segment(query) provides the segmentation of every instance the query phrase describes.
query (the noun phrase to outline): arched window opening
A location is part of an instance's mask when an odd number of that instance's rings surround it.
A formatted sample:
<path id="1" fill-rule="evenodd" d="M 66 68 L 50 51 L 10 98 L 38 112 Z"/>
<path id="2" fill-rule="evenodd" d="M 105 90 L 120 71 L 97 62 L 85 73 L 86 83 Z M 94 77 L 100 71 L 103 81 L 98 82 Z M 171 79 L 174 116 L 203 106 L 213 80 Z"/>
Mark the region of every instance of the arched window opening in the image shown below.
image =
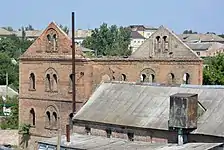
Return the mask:
<path id="1" fill-rule="evenodd" d="M 52 119 L 52 124 L 54 128 L 57 128 L 57 113 L 55 112 L 53 112 L 53 119 L 52 117 L 53 121 Z"/>
<path id="2" fill-rule="evenodd" d="M 47 37 L 49 44 L 51 41 L 51 35 L 48 34 Z"/>
<path id="3" fill-rule="evenodd" d="M 33 108 L 30 110 L 30 124 L 33 126 L 35 126 L 35 112 Z"/>
<path id="4" fill-rule="evenodd" d="M 171 84 L 175 84 L 175 77 L 173 73 L 170 73 L 168 76 L 168 84 L 170 85 Z"/>
<path id="5" fill-rule="evenodd" d="M 106 129 L 107 138 L 110 138 L 112 134 L 112 133 L 111 129 Z"/>
<path id="6" fill-rule="evenodd" d="M 167 36 L 163 36 L 164 48 L 165 51 L 168 51 L 168 41 L 167 38 L 168 40 Z"/>
<path id="7" fill-rule="evenodd" d="M 151 74 L 149 78 L 149 82 L 152 83 L 156 82 L 155 81 L 155 75 L 153 74 Z"/>
<path id="8" fill-rule="evenodd" d="M 126 81 L 126 76 L 127 75 L 123 74 L 121 76 L 121 81 Z"/>
<path id="9" fill-rule="evenodd" d="M 50 127 L 51 123 L 51 119 L 50 112 L 48 110 L 46 113 L 45 125 L 48 129 Z"/>
<path id="10" fill-rule="evenodd" d="M 156 39 L 156 50 L 160 51 L 161 47 L 160 44 L 161 46 L 161 41 L 160 36 L 157 36 Z"/>
<path id="11" fill-rule="evenodd" d="M 30 90 L 35 90 L 35 77 L 34 73 L 31 73 L 29 78 L 30 80 Z"/>
<path id="12" fill-rule="evenodd" d="M 46 91 L 50 91 L 51 89 L 51 85 L 50 74 L 47 74 L 46 76 L 45 83 Z"/>
<path id="13" fill-rule="evenodd" d="M 53 36 L 53 50 L 56 51 L 57 47 L 57 35 L 55 33 Z"/>
<path id="14" fill-rule="evenodd" d="M 53 86 L 53 91 L 57 91 L 57 89 L 58 79 L 56 74 L 53 74 L 53 83 L 52 88 Z"/>
<path id="15" fill-rule="evenodd" d="M 184 84 L 190 84 L 190 75 L 187 73 L 185 73 L 183 77 Z"/>
<path id="16" fill-rule="evenodd" d="M 141 76 L 141 82 L 146 82 L 146 76 L 147 75 L 143 74 Z"/>
<path id="17" fill-rule="evenodd" d="M 69 77 L 69 87 L 68 91 L 71 92 L 72 92 L 73 81 L 74 79 L 73 78 L 73 74 L 70 74 Z"/>

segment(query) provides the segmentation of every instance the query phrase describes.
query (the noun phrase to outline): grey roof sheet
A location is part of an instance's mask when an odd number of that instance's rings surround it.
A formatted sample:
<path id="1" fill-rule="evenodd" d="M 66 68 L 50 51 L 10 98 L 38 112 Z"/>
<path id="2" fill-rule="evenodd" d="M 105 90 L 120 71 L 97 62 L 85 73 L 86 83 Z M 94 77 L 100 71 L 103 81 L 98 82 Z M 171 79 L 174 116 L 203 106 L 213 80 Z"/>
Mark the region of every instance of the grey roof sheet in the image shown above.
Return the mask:
<path id="1" fill-rule="evenodd" d="M 208 50 L 210 46 L 211 48 L 212 44 L 212 43 L 185 43 L 193 50 Z"/>
<path id="2" fill-rule="evenodd" d="M 145 128 L 151 128 L 164 130 L 168 130 L 169 108 L 169 99 L 170 95 L 178 93 L 193 93 L 199 95 L 199 102 L 207 109 L 202 116 L 198 119 L 198 127 L 193 133 L 212 135 L 220 136 L 224 136 L 224 112 L 223 114 L 224 106 L 224 89 L 222 88 L 205 87 L 201 86 L 187 87 L 167 87 L 157 86 L 143 85 L 139 85 L 128 83 L 102 83 L 99 87 L 93 94 L 88 101 L 79 112 L 75 115 L 74 119 L 98 122 L 130 126 Z"/>
<path id="3" fill-rule="evenodd" d="M 131 142 L 124 139 L 113 138 L 109 138 L 97 136 L 87 135 L 83 135 L 74 133 L 71 137 L 71 142 L 68 144 L 66 140 L 65 136 L 62 136 L 61 145 L 62 147 L 67 148 L 73 148 L 87 150 L 91 149 L 92 150 L 103 150 L 101 149 L 108 150 L 126 150 L 124 149 L 133 150 L 149 150 L 147 149 L 154 150 L 201 150 L 205 150 L 221 145 L 221 143 L 188 143 L 181 146 L 179 146 L 175 144 L 167 144 L 153 143 L 147 142 L 135 141 Z M 52 145 L 56 147 L 57 139 L 57 137 L 53 137 L 55 138 L 52 138 L 40 141 L 39 144 L 46 145 Z"/>
<path id="4" fill-rule="evenodd" d="M 211 41 L 216 42 L 214 41 L 219 42 L 224 42 L 224 38 L 221 37 L 217 35 L 213 34 L 181 34 L 179 35 L 178 35 L 181 40 L 186 42 L 197 41 L 208 42 L 210 41 L 213 42 Z"/>
<path id="5" fill-rule="evenodd" d="M 0 27 L 0 36 L 8 36 L 13 34 L 13 33 L 5 29 Z"/>
<path id="6" fill-rule="evenodd" d="M 8 95 L 9 97 L 13 97 L 18 95 L 18 92 L 14 90 L 8 86 Z M 0 85 L 0 96 L 5 96 L 6 94 L 6 85 Z"/>

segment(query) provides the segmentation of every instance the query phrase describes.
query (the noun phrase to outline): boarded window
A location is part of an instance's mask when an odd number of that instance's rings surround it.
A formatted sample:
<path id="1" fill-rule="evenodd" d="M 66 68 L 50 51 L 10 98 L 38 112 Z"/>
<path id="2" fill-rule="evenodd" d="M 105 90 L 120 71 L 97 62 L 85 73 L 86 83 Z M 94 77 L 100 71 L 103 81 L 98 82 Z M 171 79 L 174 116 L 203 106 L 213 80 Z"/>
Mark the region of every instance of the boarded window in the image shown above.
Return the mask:
<path id="1" fill-rule="evenodd" d="M 46 75 L 45 84 L 45 89 L 46 91 L 50 91 L 51 89 L 51 83 L 50 74 L 48 74 Z"/>
<path id="2" fill-rule="evenodd" d="M 53 80 L 52 85 L 53 91 L 57 91 L 58 85 L 58 79 L 56 74 L 53 74 Z"/>
<path id="3" fill-rule="evenodd" d="M 53 112 L 52 122 L 52 126 L 53 128 L 57 128 L 57 113 L 55 112 Z"/>
<path id="4" fill-rule="evenodd" d="M 170 73 L 168 76 L 168 83 L 169 85 L 174 84 L 175 84 L 175 77 L 173 73 Z"/>
<path id="5" fill-rule="evenodd" d="M 35 77 L 34 73 L 31 73 L 29 78 L 30 82 L 30 88 L 28 89 L 32 90 L 35 90 Z"/>
<path id="6" fill-rule="evenodd" d="M 46 128 L 50 128 L 51 124 L 51 119 L 50 112 L 48 111 L 46 112 L 45 121 L 45 126 Z"/>

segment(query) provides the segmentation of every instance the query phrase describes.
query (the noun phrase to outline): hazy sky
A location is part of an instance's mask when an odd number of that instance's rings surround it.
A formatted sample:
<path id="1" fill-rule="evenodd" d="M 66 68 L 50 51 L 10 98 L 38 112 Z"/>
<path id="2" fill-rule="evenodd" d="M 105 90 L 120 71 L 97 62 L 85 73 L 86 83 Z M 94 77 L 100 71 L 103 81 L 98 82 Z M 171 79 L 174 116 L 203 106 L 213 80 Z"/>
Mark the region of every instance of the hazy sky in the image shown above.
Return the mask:
<path id="1" fill-rule="evenodd" d="M 24 25 L 30 24 L 39 29 L 43 29 L 52 21 L 65 25 L 71 26 L 71 12 L 76 11 L 76 22 L 77 28 L 81 28 L 83 29 L 99 27 L 99 25 L 105 22 L 109 24 L 125 25 L 136 24 L 141 24 L 158 27 L 158 26 L 163 25 L 178 33 L 179 33 L 186 29 L 191 29 L 200 32 L 207 32 L 207 31 L 219 33 L 224 33 L 224 0 L 1 0 L 0 19 L 1 17 L 0 26 L 11 26 L 14 28 L 18 28 Z"/>

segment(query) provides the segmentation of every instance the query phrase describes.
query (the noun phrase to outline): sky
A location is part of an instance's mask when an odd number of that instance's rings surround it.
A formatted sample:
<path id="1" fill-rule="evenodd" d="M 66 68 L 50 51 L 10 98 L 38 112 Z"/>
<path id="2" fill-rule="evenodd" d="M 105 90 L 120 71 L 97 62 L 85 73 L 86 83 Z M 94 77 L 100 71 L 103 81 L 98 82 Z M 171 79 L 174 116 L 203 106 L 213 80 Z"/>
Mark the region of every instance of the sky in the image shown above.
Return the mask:
<path id="1" fill-rule="evenodd" d="M 11 26 L 16 29 L 30 24 L 37 29 L 45 29 L 50 22 L 54 21 L 59 24 L 66 25 L 71 28 L 71 12 L 74 11 L 76 18 L 76 29 L 80 29 L 97 28 L 104 22 L 110 25 L 115 24 L 119 26 L 127 26 L 131 24 L 141 24 L 156 27 L 163 25 L 177 33 L 181 33 L 186 29 L 190 29 L 201 33 L 210 32 L 214 32 L 219 34 L 224 33 L 224 8 L 223 10 L 224 0 L 3 0 L 1 1 L 0 18 L 1 18 L 0 27 L 7 26 Z"/>

